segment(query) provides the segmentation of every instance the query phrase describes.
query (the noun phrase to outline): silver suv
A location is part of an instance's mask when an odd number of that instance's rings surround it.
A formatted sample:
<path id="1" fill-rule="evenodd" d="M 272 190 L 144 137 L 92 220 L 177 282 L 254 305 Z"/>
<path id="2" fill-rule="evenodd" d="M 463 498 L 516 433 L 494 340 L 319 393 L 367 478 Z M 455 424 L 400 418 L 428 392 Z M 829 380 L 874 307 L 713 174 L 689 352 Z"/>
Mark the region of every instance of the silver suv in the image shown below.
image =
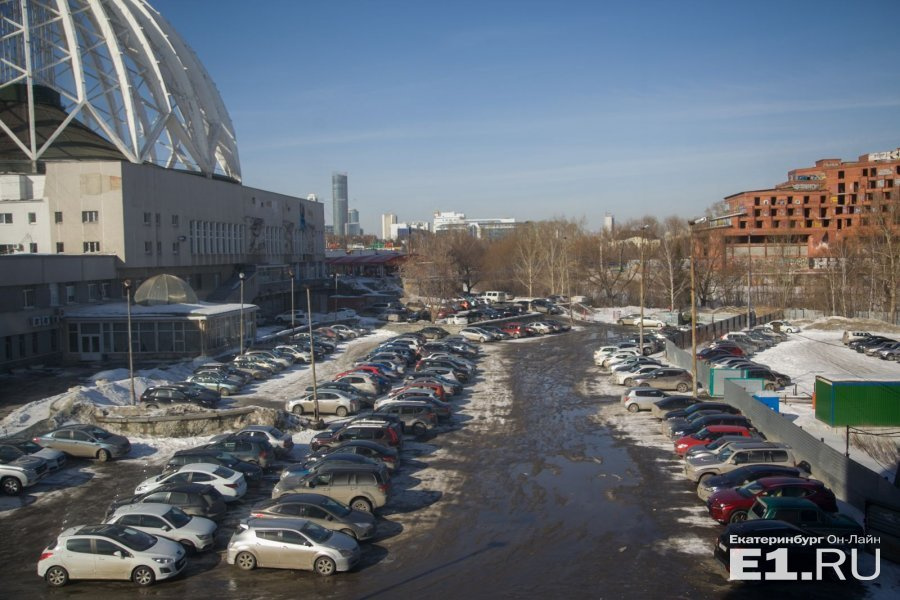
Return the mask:
<path id="1" fill-rule="evenodd" d="M 384 403 L 374 413 L 393 415 L 397 417 L 403 422 L 404 432 L 411 432 L 417 436 L 423 435 L 436 426 L 439 421 L 434 407 L 423 401 L 395 401 Z"/>
<path id="2" fill-rule="evenodd" d="M 707 456 L 700 456 L 690 457 L 685 460 L 685 475 L 690 479 L 696 482 L 700 482 L 709 477 L 726 473 L 743 466 L 753 464 L 766 464 L 788 466 L 796 466 L 796 459 L 790 447 L 784 444 L 761 441 L 752 441 L 741 443 L 732 443 L 722 448 L 715 454 Z"/>
<path id="3" fill-rule="evenodd" d="M 382 465 L 357 465 L 353 466 L 335 465 L 324 465 L 320 468 L 301 477 L 288 477 L 279 481 L 273 489 L 272 499 L 288 493 L 312 492 L 326 496 L 345 504 L 354 510 L 370 513 L 386 504 L 389 498 L 391 485 L 389 471 Z"/>

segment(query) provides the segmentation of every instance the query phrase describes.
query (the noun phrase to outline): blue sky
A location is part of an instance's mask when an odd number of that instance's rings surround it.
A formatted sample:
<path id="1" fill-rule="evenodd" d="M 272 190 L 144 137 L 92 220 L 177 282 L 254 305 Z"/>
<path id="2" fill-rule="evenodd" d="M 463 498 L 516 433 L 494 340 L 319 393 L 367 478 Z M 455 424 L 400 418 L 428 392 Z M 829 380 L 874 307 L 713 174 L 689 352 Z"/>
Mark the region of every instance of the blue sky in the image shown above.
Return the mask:
<path id="1" fill-rule="evenodd" d="M 900 148 L 900 75 L 896 25 L 900 20 L 900 2 L 893 0 L 859 2 L 760 0 L 742 3 L 692 0 L 656 2 L 404 1 L 150 0 L 198 54 L 221 92 L 236 129 L 245 184 L 291 195 L 318 194 L 325 202 L 327 223 L 331 221 L 331 173 L 348 172 L 350 207 L 358 209 L 364 230 L 378 234 L 380 214 L 393 211 L 402 220 L 430 220 L 434 210 L 465 212 L 469 217 L 582 218 L 595 230 L 607 211 L 622 220 L 648 214 L 694 216 L 726 195 L 781 183 L 789 170 L 826 158 L 854 159 L 864 153 Z"/>

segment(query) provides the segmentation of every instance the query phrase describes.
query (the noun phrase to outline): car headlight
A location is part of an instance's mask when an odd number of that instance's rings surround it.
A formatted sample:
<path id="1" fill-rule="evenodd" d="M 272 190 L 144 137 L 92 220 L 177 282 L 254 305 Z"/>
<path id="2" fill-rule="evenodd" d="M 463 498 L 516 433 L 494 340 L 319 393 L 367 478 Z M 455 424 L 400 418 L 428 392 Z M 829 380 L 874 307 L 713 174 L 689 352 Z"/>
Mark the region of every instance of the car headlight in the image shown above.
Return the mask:
<path id="1" fill-rule="evenodd" d="M 158 563 L 161 564 L 171 564 L 175 562 L 174 559 L 168 558 L 154 558 L 153 560 Z"/>
<path id="2" fill-rule="evenodd" d="M 355 553 L 351 550 L 341 549 L 339 552 L 343 558 L 351 558 L 354 554 Z"/>

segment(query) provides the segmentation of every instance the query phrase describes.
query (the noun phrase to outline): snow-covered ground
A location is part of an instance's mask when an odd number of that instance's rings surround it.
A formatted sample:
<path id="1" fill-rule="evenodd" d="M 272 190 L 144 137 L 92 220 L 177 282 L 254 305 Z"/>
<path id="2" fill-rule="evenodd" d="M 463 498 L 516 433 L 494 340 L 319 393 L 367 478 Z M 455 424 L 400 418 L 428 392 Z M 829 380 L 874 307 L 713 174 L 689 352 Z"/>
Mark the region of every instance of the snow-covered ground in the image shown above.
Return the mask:
<path id="1" fill-rule="evenodd" d="M 620 307 L 609 307 L 593 308 L 593 314 L 587 317 L 596 322 L 614 324 L 620 318 L 626 315 L 640 313 L 640 306 L 624 306 Z M 677 312 L 670 311 L 666 308 L 644 307 L 645 318 L 659 319 L 671 325 L 677 325 Z M 698 311 L 698 322 L 703 323 L 717 322 L 742 313 L 726 310 L 717 310 L 715 311 Z"/>

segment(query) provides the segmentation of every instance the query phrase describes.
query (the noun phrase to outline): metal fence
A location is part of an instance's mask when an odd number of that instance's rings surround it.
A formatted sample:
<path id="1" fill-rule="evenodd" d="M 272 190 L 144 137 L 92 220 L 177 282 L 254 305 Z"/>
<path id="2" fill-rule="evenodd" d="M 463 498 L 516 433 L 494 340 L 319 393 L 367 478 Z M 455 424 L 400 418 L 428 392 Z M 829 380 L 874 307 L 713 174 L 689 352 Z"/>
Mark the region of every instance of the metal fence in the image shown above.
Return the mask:
<path id="1" fill-rule="evenodd" d="M 740 330 L 748 326 L 747 314 L 741 314 L 725 319 L 705 324 L 697 323 L 697 344 L 711 341 L 728 332 Z M 692 343 L 690 330 L 673 335 L 673 342 L 680 348 L 689 348 Z M 757 323 L 763 323 L 782 318 L 782 311 L 775 311 L 755 316 L 752 320 L 751 326 Z"/>
<path id="2" fill-rule="evenodd" d="M 894 314 L 882 311 L 851 311 L 846 317 L 853 318 L 879 320 L 891 324 L 900 326 L 900 313 Z M 792 308 L 783 310 L 784 318 L 788 320 L 795 319 L 815 319 L 830 316 L 834 316 L 824 311 L 807 309 Z"/>

